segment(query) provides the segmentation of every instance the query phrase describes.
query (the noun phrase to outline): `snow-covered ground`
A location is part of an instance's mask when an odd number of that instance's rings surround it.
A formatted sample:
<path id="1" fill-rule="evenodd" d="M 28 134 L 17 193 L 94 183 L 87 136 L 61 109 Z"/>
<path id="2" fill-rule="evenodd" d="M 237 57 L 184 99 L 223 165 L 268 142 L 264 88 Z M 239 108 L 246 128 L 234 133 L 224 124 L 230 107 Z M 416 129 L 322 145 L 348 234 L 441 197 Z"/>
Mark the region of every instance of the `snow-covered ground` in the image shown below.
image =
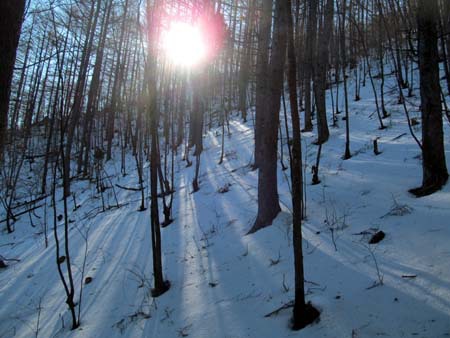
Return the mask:
<path id="1" fill-rule="evenodd" d="M 306 159 L 307 218 L 303 227 L 307 298 L 321 310 L 320 321 L 299 332 L 292 332 L 288 326 L 291 308 L 268 317 L 264 316 L 293 299 L 293 261 L 290 212 L 289 171 L 279 170 L 279 188 L 282 212 L 272 226 L 252 235 L 245 236 L 256 216 L 257 172 L 249 169 L 253 152 L 253 123 L 243 124 L 233 117 L 230 124 L 231 135 L 225 137 L 226 156 L 222 165 L 217 164 L 220 156 L 221 128 L 208 131 L 205 137 L 205 150 L 201 159 L 200 192 L 192 193 L 193 166 L 185 169 L 185 162 L 177 161 L 175 178 L 174 223 L 162 230 L 164 275 L 171 283 L 171 289 L 158 299 L 151 299 L 152 269 L 149 211 L 138 212 L 140 193 L 116 188 L 121 207 L 100 213 L 101 200 L 96 197 L 95 184 L 84 181 L 73 182 L 79 208 L 71 213 L 70 245 L 77 287 L 79 291 L 83 263 L 86 258 L 85 276 L 92 277 L 92 282 L 83 287 L 81 327 L 72 332 L 62 286 L 57 273 L 53 234 L 49 233 L 49 247 L 45 248 L 40 226 L 44 220 L 44 208 L 40 208 L 33 217 L 36 228 L 31 227 L 28 215 L 20 216 L 14 234 L 0 234 L 0 255 L 21 261 L 10 261 L 7 269 L 0 269 L 0 337 L 150 337 L 154 338 L 177 337 L 212 338 L 277 337 L 450 337 L 450 185 L 429 197 L 416 199 L 406 191 L 421 184 L 420 151 L 410 135 L 402 108 L 394 96 L 388 96 L 388 109 L 392 116 L 384 121 L 390 128 L 379 131 L 371 87 L 368 82 L 361 94 L 363 100 L 350 103 L 351 148 L 353 157 L 346 161 L 342 160 L 345 138 L 344 121 L 340 120 L 338 129 L 332 128 L 329 142 L 323 146 L 320 173 L 321 184 L 312 186 L 310 173 L 317 151 L 312 133 L 303 134 Z M 134 160 L 130 155 L 126 177 L 120 176 L 120 164 L 111 162 L 105 167 L 115 185 L 136 186 L 137 182 Z M 383 230 L 387 237 L 377 245 L 367 245 L 368 235 L 359 235 L 375 229 Z M 445 119 L 447 157 L 450 168 L 450 127 Z M 373 155 L 372 141 L 378 137 L 381 156 Z M 48 222 L 52 225 L 52 209 L 47 207 Z M 230 191 L 221 194 L 218 190 L 227 185 Z M 59 196 L 58 209 L 62 214 L 62 204 Z M 416 108 L 410 114 L 420 116 Z M 115 199 L 106 195 L 111 204 Z"/>

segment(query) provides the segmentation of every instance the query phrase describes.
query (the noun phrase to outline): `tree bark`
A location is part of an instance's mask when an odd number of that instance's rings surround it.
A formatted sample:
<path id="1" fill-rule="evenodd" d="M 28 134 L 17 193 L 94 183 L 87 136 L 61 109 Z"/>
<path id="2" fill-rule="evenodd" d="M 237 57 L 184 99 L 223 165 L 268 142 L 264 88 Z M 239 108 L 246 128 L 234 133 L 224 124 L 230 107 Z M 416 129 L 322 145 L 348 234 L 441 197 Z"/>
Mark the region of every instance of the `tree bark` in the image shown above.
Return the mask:
<path id="1" fill-rule="evenodd" d="M 266 126 L 265 118 L 267 106 L 269 76 L 268 72 L 269 60 L 270 39 L 272 24 L 272 12 L 273 0 L 263 0 L 262 12 L 259 25 L 258 48 L 256 79 L 256 107 L 255 130 L 255 158 L 253 168 L 257 170 L 264 159 L 262 152 L 262 144 L 265 126 Z"/>
<path id="2" fill-rule="evenodd" d="M 422 157 L 423 177 L 422 186 L 410 191 L 418 197 L 432 194 L 438 190 L 447 182 L 448 176 L 446 164 L 443 137 L 442 109 L 440 96 L 439 67 L 438 40 L 437 30 L 438 10 L 437 0 L 419 0 L 418 4 L 417 15 L 419 42 L 418 52 L 419 56 L 420 85 L 422 125 Z"/>
<path id="3" fill-rule="evenodd" d="M 240 66 L 239 75 L 239 108 L 244 123 L 247 122 L 247 90 L 251 72 L 250 68 L 251 64 L 251 37 L 253 29 L 252 25 L 255 7 L 255 2 L 251 2 L 247 13 L 245 30 L 243 46 L 241 54 Z"/>
<path id="4" fill-rule="evenodd" d="M 277 183 L 277 142 L 279 118 L 279 114 L 281 102 L 281 94 L 283 86 L 284 69 L 286 57 L 287 29 L 287 17 L 283 13 L 284 0 L 277 0 L 275 8 L 275 22 L 272 55 L 269 67 L 268 91 L 267 106 L 264 117 L 265 124 L 264 131 L 261 142 L 262 148 L 262 160 L 259 164 L 258 187 L 258 212 L 256 220 L 249 234 L 272 224 L 273 220 L 281 210 L 279 202 Z"/>
<path id="5" fill-rule="evenodd" d="M 323 144 L 329 139 L 329 133 L 326 110 L 326 87 L 329 53 L 329 44 L 333 27 L 334 4 L 334 0 L 328 0 L 326 4 L 324 20 L 319 36 L 318 47 L 318 55 L 315 70 L 314 92 L 317 109 L 317 121 L 318 137 L 317 144 Z"/>
<path id="6" fill-rule="evenodd" d="M 304 93 L 305 99 L 305 122 L 304 131 L 312 131 L 313 127 L 312 122 L 312 104 L 311 85 L 311 81 L 314 76 L 313 67 L 314 69 L 314 59 L 316 47 L 317 19 L 317 14 L 318 0 L 310 0 L 312 1 L 307 1 L 308 5 L 308 21 L 307 25 L 306 48 L 306 58 L 304 75 L 305 87 Z"/>
<path id="7" fill-rule="evenodd" d="M 0 74 L 0 156 L 0 162 L 3 161 L 3 157 L 8 121 L 9 102 L 11 89 L 11 85 L 13 74 L 16 55 L 25 8 L 25 0 L 1 0 L 0 3 Z"/>

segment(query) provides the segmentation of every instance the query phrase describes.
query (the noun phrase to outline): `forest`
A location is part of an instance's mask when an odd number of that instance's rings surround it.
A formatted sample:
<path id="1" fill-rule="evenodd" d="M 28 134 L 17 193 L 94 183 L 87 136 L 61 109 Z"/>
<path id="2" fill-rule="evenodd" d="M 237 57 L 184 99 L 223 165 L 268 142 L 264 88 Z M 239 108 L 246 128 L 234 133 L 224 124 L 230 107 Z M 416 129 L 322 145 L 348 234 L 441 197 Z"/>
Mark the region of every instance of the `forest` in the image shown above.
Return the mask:
<path id="1" fill-rule="evenodd" d="M 150 337 L 237 338 L 306 337 L 357 338 L 366 337 L 450 337 L 450 188 L 447 183 L 450 143 L 450 0 L 0 0 L 0 337 Z"/>

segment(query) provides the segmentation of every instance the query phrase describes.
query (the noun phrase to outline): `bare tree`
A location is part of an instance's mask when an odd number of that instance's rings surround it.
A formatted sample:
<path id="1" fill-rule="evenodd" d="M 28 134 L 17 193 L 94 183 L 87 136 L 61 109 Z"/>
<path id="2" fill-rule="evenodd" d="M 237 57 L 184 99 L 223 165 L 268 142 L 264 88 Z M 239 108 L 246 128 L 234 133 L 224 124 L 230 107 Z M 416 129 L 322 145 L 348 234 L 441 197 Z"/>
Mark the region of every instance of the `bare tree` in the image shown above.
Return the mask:
<path id="1" fill-rule="evenodd" d="M 147 95 L 148 105 L 148 113 L 150 117 L 151 148 L 150 153 L 150 191 L 151 201 L 150 203 L 151 217 L 152 249 L 153 263 L 154 287 L 152 291 L 152 296 L 157 297 L 166 292 L 170 287 L 170 283 L 163 278 L 161 250 L 161 235 L 159 218 L 158 197 L 157 189 L 158 185 L 158 127 L 159 115 L 157 101 L 156 64 L 154 57 L 154 47 L 152 43 L 150 27 L 156 19 L 152 9 L 151 1 L 147 0 L 147 20 L 148 28 L 147 67 L 146 77 L 148 96 Z"/>
<path id="2" fill-rule="evenodd" d="M 303 328 L 314 321 L 319 315 L 318 311 L 311 305 L 306 303 L 305 299 L 304 278 L 302 239 L 302 225 L 304 205 L 303 189 L 302 157 L 300 123 L 296 83 L 296 60 L 291 9 L 291 0 L 287 0 L 285 5 L 281 5 L 284 13 L 287 27 L 288 47 L 288 79 L 293 132 L 292 139 L 291 173 L 292 191 L 293 223 L 293 242 L 294 258 L 295 280 L 295 296 L 292 323 L 292 329 L 298 330 Z"/>

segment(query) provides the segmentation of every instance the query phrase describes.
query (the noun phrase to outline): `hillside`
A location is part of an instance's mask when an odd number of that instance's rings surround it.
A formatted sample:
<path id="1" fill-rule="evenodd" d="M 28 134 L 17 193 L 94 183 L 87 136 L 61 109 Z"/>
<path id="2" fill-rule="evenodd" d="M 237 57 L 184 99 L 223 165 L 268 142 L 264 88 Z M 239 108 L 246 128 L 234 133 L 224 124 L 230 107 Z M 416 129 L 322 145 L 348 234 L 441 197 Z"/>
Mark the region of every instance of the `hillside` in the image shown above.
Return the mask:
<path id="1" fill-rule="evenodd" d="M 311 165 L 315 163 L 317 150 L 312 133 L 303 133 L 306 178 L 307 218 L 303 225 L 306 297 L 321 311 L 320 321 L 297 333 L 288 329 L 291 307 L 274 312 L 293 300 L 293 265 L 289 171 L 278 170 L 278 181 L 282 211 L 272 225 L 252 235 L 246 235 L 256 216 L 257 172 L 250 169 L 254 148 L 252 119 L 244 125 L 236 115 L 231 117 L 229 134 L 225 135 L 225 160 L 218 166 L 221 147 L 221 127 L 206 131 L 200 173 L 200 190 L 193 194 L 191 183 L 195 168 L 187 166 L 178 153 L 175 164 L 174 222 L 162 230 L 163 273 L 171 283 L 171 289 L 157 300 L 150 297 L 152 282 L 152 259 L 149 209 L 139 213 L 140 192 L 117 187 L 137 187 L 138 181 L 134 158 L 127 153 L 127 176 L 120 174 L 120 165 L 110 160 L 105 167 L 121 207 L 102 211 L 102 202 L 95 190 L 95 182 L 75 181 L 73 185 L 78 209 L 69 198 L 70 220 L 70 246 L 76 286 L 83 285 L 80 329 L 70 332 L 70 319 L 64 301 L 64 291 L 57 273 L 54 238 L 51 232 L 53 216 L 50 197 L 41 202 L 48 205 L 21 216 L 15 225 L 15 233 L 0 235 L 0 255 L 9 259 L 7 268 L 0 270 L 0 337 L 192 337 L 196 338 L 291 337 L 445 337 L 450 335 L 450 230 L 448 226 L 450 195 L 450 186 L 430 196 L 418 199 L 408 193 L 408 189 L 417 186 L 421 179 L 420 150 L 410 135 L 403 111 L 394 96 L 390 96 L 387 107 L 392 116 L 384 121 L 388 128 L 379 131 L 371 88 L 367 85 L 361 92 L 361 101 L 351 103 L 350 119 L 352 159 L 343 161 L 344 135 L 343 121 L 339 118 L 339 128 L 331 128 L 331 139 L 323 146 L 318 185 L 311 185 Z M 371 234 L 381 229 L 387 236 L 378 244 L 368 245 Z M 419 117 L 418 100 L 416 96 L 408 101 L 412 117 Z M 104 192 L 107 207 L 116 205 L 111 188 Z M 49 225 L 49 247 L 44 246 L 43 224 L 46 218 Z M 26 164 L 23 171 L 23 183 L 34 176 Z M 56 199 L 58 214 L 62 212 L 61 188 Z M 373 141 L 377 137 L 381 155 L 373 154 Z M 448 122 L 444 121 L 446 135 L 450 131 Z M 444 142 L 449 150 L 450 142 L 447 135 Z M 285 147 L 284 162 L 288 164 L 288 155 Z M 388 86 L 394 87 L 393 79 L 389 77 Z M 148 162 L 144 171 L 148 182 Z M 420 125 L 413 128 L 420 136 Z M 90 283 L 85 283 L 85 277 L 92 277 Z M 64 227 L 60 219 L 57 227 Z"/>

